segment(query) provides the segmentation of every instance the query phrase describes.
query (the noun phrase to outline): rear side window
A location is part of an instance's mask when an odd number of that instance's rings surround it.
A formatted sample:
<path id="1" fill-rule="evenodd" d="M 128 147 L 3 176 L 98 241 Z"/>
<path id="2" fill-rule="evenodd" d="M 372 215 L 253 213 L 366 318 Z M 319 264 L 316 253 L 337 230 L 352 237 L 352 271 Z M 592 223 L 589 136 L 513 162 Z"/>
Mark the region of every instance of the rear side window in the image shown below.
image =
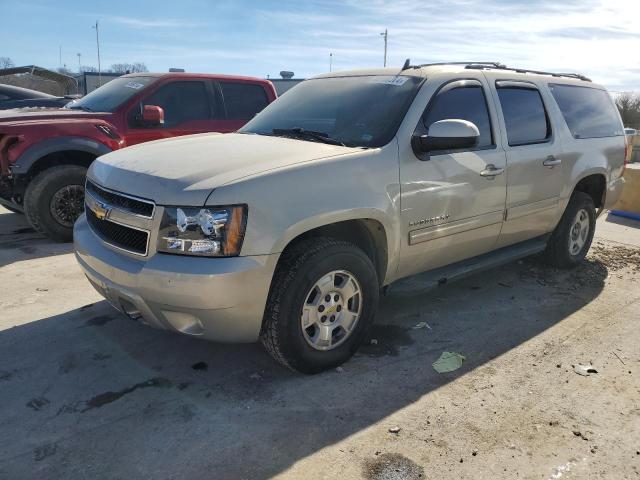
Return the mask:
<path id="1" fill-rule="evenodd" d="M 497 91 L 505 122 L 509 147 L 545 142 L 551 136 L 551 129 L 542 99 L 538 90 L 534 88 L 506 87 L 498 87 Z"/>
<path id="2" fill-rule="evenodd" d="M 623 135 L 623 130 L 620 118 L 611 98 L 606 91 L 594 88 L 566 85 L 553 84 L 549 86 L 567 124 L 573 136 L 578 139 L 604 137 Z"/>
<path id="3" fill-rule="evenodd" d="M 165 121 L 164 128 L 170 128 L 190 121 L 201 120 L 206 120 L 211 117 L 210 104 L 206 88 L 205 83 L 201 81 L 177 81 L 165 85 L 161 87 L 144 100 L 144 105 L 156 105 L 163 108 Z"/>
<path id="4" fill-rule="evenodd" d="M 244 83 L 235 83 L 225 82 L 220 84 L 228 118 L 234 120 L 248 120 L 254 117 L 260 111 L 268 105 L 268 99 L 266 93 L 263 87 L 259 85 Z"/>
<path id="5" fill-rule="evenodd" d="M 438 121 L 446 119 L 457 119 L 466 120 L 474 123 L 478 127 L 480 134 L 479 142 L 476 148 L 485 148 L 493 145 L 490 120 L 484 93 L 481 86 L 472 85 L 454 88 L 442 91 L 436 96 L 423 115 L 423 120 L 424 126 L 428 129 L 430 125 Z"/>

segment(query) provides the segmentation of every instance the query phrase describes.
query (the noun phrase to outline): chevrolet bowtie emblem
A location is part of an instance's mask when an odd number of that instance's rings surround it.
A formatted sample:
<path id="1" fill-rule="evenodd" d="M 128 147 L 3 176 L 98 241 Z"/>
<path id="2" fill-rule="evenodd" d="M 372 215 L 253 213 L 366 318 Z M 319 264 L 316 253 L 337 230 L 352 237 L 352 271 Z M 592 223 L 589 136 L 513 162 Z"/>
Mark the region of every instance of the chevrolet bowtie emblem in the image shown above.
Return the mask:
<path id="1" fill-rule="evenodd" d="M 95 202 L 92 206 L 92 210 L 97 218 L 101 220 L 104 220 L 108 218 L 111 211 L 111 207 L 110 209 L 106 204 L 99 202 Z"/>

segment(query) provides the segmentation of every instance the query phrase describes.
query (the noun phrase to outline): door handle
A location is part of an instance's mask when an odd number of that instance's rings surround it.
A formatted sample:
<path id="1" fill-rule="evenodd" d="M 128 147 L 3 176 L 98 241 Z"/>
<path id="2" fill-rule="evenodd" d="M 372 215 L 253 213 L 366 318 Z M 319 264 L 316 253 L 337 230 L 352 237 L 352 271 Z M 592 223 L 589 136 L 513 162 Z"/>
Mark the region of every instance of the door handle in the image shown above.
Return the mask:
<path id="1" fill-rule="evenodd" d="M 552 155 L 550 155 L 543 161 L 543 165 L 547 167 L 551 167 L 552 168 L 561 164 L 562 160 Z"/>
<path id="2" fill-rule="evenodd" d="M 483 177 L 488 177 L 492 178 L 498 175 L 500 175 L 504 172 L 504 168 L 498 168 L 494 165 L 492 164 L 488 164 L 490 165 L 487 165 L 486 169 L 481 171 L 480 174 Z"/>

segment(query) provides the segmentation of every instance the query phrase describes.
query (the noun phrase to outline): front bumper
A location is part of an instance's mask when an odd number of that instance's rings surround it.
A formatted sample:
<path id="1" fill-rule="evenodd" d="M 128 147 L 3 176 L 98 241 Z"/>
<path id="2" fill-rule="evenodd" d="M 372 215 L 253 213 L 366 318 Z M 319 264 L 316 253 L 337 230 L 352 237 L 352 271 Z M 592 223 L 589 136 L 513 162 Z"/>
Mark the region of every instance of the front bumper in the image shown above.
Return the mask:
<path id="1" fill-rule="evenodd" d="M 216 258 L 193 257 L 156 253 L 142 259 L 122 253 L 103 243 L 92 231 L 83 215 L 76 223 L 74 229 L 74 243 L 77 260 L 91 283 L 116 309 L 151 326 L 196 336 L 215 341 L 240 343 L 257 341 L 259 335 L 271 280 L 278 258 L 278 254 L 246 257 Z"/>

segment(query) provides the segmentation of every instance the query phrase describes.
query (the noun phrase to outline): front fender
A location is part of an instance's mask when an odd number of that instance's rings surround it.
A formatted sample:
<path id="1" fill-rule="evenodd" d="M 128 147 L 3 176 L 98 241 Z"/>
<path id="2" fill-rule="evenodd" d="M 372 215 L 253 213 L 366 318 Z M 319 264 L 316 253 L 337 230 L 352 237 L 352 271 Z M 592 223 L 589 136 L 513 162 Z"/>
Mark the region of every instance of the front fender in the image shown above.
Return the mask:
<path id="1" fill-rule="evenodd" d="M 25 149 L 11 168 L 13 174 L 26 174 L 38 160 L 47 155 L 53 153 L 67 151 L 83 151 L 98 156 L 103 155 L 112 151 L 112 149 L 100 142 L 90 138 L 85 137 L 67 136 L 58 136 L 41 141 Z"/>
<path id="2" fill-rule="evenodd" d="M 247 204 L 249 208 L 247 226 L 242 251 L 243 256 L 281 253 L 291 241 L 300 235 L 316 228 L 343 221 L 369 219 L 379 222 L 385 230 L 387 247 L 387 279 L 396 274 L 400 245 L 400 227 L 399 223 L 400 197 L 397 145 L 392 142 L 381 149 L 373 149 L 340 156 L 316 160 L 271 171 L 216 188 L 207 201 L 207 205 Z"/>

